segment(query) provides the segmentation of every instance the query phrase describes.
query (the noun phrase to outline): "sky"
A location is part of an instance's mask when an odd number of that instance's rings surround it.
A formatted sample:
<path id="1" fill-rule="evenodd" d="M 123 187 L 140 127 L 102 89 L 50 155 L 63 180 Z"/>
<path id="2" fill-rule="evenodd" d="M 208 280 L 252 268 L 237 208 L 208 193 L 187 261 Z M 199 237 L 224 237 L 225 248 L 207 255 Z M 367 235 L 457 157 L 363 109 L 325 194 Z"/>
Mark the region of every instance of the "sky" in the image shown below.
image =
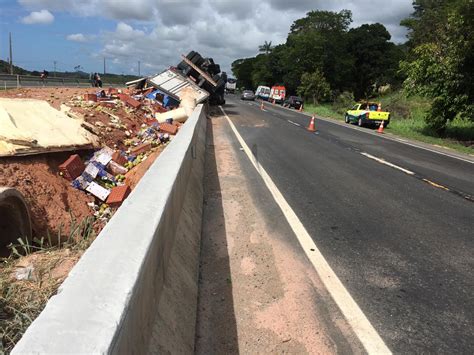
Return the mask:
<path id="1" fill-rule="evenodd" d="M 406 30 L 399 25 L 401 19 L 408 17 L 412 11 L 412 0 L 194 0 L 0 0 L 0 59 L 8 59 L 8 32 L 12 34 L 14 64 L 30 70 L 54 70 L 55 64 L 58 71 L 73 71 L 79 66 L 84 72 L 103 72 L 105 58 L 107 72 L 137 75 L 140 61 L 140 75 L 152 75 L 178 63 L 181 55 L 195 49 L 205 57 L 211 57 L 229 74 L 231 64 L 235 59 L 255 56 L 258 52 L 258 46 L 269 40 L 273 45 L 284 43 L 292 23 L 312 10 L 325 10 L 338 11 L 349 8 L 353 14 L 352 28 L 365 23 L 383 23 L 392 35 L 392 42 L 403 43 L 406 39 Z"/>

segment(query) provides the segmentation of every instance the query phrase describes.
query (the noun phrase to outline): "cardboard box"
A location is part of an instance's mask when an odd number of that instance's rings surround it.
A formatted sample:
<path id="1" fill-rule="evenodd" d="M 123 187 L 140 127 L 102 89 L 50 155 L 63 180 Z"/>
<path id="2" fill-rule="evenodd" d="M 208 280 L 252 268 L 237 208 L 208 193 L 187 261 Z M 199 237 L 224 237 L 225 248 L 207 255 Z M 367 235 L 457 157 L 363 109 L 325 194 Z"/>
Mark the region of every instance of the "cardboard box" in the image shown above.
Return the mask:
<path id="1" fill-rule="evenodd" d="M 123 201 L 127 198 L 131 191 L 130 187 L 128 185 L 124 185 L 122 186 L 118 186 L 113 188 L 110 193 L 107 199 L 106 203 L 113 207 L 116 207 L 121 205 Z"/>
<path id="2" fill-rule="evenodd" d="M 151 143 L 144 143 L 131 149 L 131 154 L 135 156 L 151 150 L 152 148 L 152 147 Z"/>
<path id="3" fill-rule="evenodd" d="M 97 96 L 96 94 L 84 94 L 84 100 L 87 101 L 92 101 L 96 102 L 98 101 Z"/>
<path id="4" fill-rule="evenodd" d="M 59 164 L 59 169 L 62 174 L 67 180 L 71 181 L 75 179 L 79 176 L 81 175 L 85 168 L 85 166 L 78 154 L 74 154 L 69 157 L 65 162 L 60 165 Z"/>
<path id="5" fill-rule="evenodd" d="M 86 189 L 86 191 L 87 191 L 96 197 L 103 201 L 106 201 L 111 192 L 111 191 L 103 187 L 96 183 L 97 182 L 91 181 L 93 182 L 90 182 Z"/>
<path id="6" fill-rule="evenodd" d="M 178 127 L 172 124 L 166 123 L 162 123 L 158 126 L 160 127 L 160 131 L 164 133 L 168 133 L 169 134 L 174 135 L 177 133 L 178 129 Z"/>
<path id="7" fill-rule="evenodd" d="M 118 164 L 123 166 L 124 165 L 128 162 L 127 158 L 119 151 L 115 151 L 112 155 L 112 161 L 113 161 Z"/>
<path id="8" fill-rule="evenodd" d="M 136 109 L 140 107 L 142 103 L 134 99 L 128 95 L 124 94 L 118 94 L 118 96 L 120 99 L 120 100 L 124 102 L 129 106 Z"/>

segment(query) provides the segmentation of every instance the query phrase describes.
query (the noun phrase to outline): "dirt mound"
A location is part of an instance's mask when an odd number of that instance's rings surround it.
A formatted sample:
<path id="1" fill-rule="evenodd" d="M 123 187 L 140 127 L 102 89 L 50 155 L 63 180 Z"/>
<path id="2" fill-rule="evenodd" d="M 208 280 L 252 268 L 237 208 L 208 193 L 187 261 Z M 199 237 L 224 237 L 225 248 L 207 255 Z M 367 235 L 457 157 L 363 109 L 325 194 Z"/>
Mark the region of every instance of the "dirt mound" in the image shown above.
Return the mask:
<path id="1" fill-rule="evenodd" d="M 73 188 L 70 182 L 58 175 L 58 166 L 68 158 L 71 153 L 55 153 L 24 157 L 18 157 L 0 158 L 0 186 L 7 186 L 16 188 L 24 195 L 30 209 L 34 235 L 46 238 L 48 231 L 55 236 L 61 230 L 64 235 L 68 235 L 72 215 L 79 221 L 93 213 L 86 203 L 93 201 L 93 197 Z"/>

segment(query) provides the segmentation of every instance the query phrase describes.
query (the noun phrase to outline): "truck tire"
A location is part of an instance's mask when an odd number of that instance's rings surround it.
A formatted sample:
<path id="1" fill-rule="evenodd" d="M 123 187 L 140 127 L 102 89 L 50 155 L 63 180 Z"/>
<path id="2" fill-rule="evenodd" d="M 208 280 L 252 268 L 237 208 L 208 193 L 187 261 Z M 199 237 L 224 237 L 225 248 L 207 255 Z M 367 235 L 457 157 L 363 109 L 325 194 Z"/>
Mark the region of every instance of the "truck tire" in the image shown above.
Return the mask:
<path id="1" fill-rule="evenodd" d="M 192 63 L 199 67 L 203 64 L 204 60 L 204 59 L 199 53 L 195 53 L 195 55 L 190 59 Z"/>

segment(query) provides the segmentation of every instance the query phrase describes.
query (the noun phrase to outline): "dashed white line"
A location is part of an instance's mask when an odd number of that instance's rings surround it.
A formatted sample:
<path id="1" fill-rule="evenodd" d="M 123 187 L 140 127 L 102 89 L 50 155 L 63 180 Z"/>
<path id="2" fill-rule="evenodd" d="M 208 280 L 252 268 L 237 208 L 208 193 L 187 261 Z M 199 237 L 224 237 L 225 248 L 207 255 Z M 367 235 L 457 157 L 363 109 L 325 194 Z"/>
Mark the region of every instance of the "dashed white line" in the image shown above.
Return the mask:
<path id="1" fill-rule="evenodd" d="M 336 121 L 332 119 L 322 117 L 318 117 L 320 120 L 343 127 L 356 130 L 364 133 L 380 137 L 381 138 L 397 142 L 416 148 L 428 151 L 430 152 L 448 157 L 472 164 L 474 164 L 474 160 L 469 160 L 457 155 L 447 153 L 414 143 L 401 138 L 390 136 L 377 134 L 370 130 L 351 125 L 345 124 L 341 122 Z M 278 106 L 279 109 L 290 111 L 294 113 L 298 113 L 306 116 L 310 116 L 308 113 L 296 111 L 285 107 Z M 470 154 L 468 156 L 474 157 L 474 155 Z M 445 149 L 446 148 L 438 145 L 440 147 Z"/>
<path id="2" fill-rule="evenodd" d="M 275 184 L 265 170 L 256 159 L 248 146 L 222 107 L 220 107 L 237 139 L 251 162 L 263 180 L 285 217 L 296 236 L 300 244 L 325 286 L 331 296 L 339 308 L 366 351 L 370 354 L 391 354 L 391 352 L 375 329 L 330 266 L 299 219 Z"/>
<path id="3" fill-rule="evenodd" d="M 415 173 L 409 170 L 403 168 L 399 166 L 386 161 L 383 159 L 376 157 L 364 152 L 361 152 L 360 154 L 367 157 L 380 163 L 388 166 L 401 171 L 409 175 L 415 175 Z"/>
<path id="4" fill-rule="evenodd" d="M 288 122 L 299 127 L 300 127 L 302 126 L 298 123 L 296 123 L 290 120 L 287 120 Z"/>

